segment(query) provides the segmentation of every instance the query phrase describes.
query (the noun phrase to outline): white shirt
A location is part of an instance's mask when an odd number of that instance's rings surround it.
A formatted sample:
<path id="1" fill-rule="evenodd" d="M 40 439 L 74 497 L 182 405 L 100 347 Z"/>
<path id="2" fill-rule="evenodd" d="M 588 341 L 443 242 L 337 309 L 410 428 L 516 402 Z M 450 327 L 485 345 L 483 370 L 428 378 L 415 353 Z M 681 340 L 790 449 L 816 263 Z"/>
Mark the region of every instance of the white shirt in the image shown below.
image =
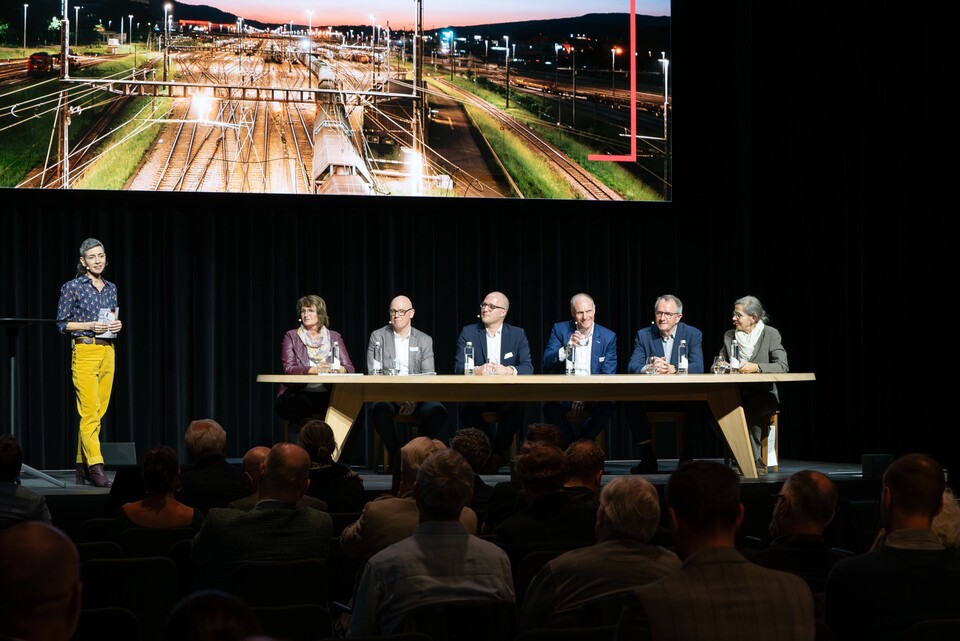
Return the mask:
<path id="1" fill-rule="evenodd" d="M 394 331 L 395 361 L 393 367 L 399 370 L 398 374 L 405 375 L 409 374 L 409 350 L 410 336 L 402 337 Z"/>

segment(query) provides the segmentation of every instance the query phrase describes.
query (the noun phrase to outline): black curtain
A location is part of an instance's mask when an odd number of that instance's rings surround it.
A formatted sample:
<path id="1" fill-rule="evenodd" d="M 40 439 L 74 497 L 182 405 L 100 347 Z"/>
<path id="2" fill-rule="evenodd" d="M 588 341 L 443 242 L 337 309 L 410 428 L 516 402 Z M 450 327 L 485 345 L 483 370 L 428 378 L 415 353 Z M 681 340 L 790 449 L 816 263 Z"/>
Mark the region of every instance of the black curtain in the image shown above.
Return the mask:
<path id="1" fill-rule="evenodd" d="M 749 293 L 761 298 L 784 337 L 792 371 L 815 371 L 817 382 L 781 385 L 781 457 L 815 461 L 859 461 L 862 454 L 926 451 L 951 466 L 956 442 L 944 419 L 953 342 L 933 339 L 939 305 L 950 301 L 952 236 L 947 227 L 950 209 L 946 132 L 957 128 L 945 118 L 946 22 L 942 16 L 893 12 L 883 3 L 822 3 L 814 6 L 673 2 L 674 177 L 670 204 L 480 199 L 353 198 L 255 195 L 4 191 L 1 316 L 53 318 L 60 284 L 72 276 L 80 241 L 91 235 L 104 241 L 110 263 L 105 276 L 118 284 L 124 330 L 118 345 L 118 376 L 104 440 L 136 441 L 138 453 L 159 442 L 179 447 L 185 425 L 194 418 L 214 417 L 228 429 L 230 456 L 279 438 L 273 386 L 255 383 L 256 374 L 279 371 L 279 339 L 298 322 L 294 302 L 305 293 L 322 295 L 355 363 L 362 363 L 368 333 L 384 322 L 389 299 L 401 292 L 411 297 L 417 309 L 415 325 L 434 336 L 440 373 L 450 373 L 458 330 L 474 319 L 485 292 L 500 289 L 512 300 L 508 321 L 526 328 L 537 368 L 551 323 L 568 317 L 568 298 L 580 290 L 594 295 L 598 322 L 617 331 L 622 372 L 637 330 L 650 322 L 655 296 L 672 292 L 684 301 L 684 321 L 704 330 L 706 356 L 717 352 L 735 298 Z M 23 329 L 17 343 L 21 440 L 33 467 L 70 467 L 77 441 L 67 341 L 48 323 Z M 630 459 L 628 439 L 618 417 L 610 455 Z M 9 368 L 4 367 L 0 383 L 9 385 Z"/>

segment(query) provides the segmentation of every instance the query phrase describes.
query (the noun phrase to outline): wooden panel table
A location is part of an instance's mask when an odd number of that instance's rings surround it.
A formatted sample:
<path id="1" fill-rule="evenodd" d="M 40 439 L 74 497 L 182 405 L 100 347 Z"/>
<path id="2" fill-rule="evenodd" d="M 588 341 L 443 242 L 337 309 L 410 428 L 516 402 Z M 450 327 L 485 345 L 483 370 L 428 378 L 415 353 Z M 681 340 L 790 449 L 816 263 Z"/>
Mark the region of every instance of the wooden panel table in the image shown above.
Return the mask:
<path id="1" fill-rule="evenodd" d="M 716 375 L 711 373 L 680 375 L 635 375 L 623 374 L 576 377 L 557 375 L 535 375 L 494 377 L 453 375 L 377 376 L 355 374 L 289 375 L 260 374 L 256 381 L 263 383 L 303 384 L 320 382 L 331 387 L 331 398 L 325 421 L 333 428 L 337 441 L 336 459 L 364 403 L 382 401 L 485 401 L 520 402 L 561 400 L 658 401 L 707 401 L 736 460 L 747 478 L 758 478 L 739 392 L 739 383 L 815 381 L 814 373 Z"/>

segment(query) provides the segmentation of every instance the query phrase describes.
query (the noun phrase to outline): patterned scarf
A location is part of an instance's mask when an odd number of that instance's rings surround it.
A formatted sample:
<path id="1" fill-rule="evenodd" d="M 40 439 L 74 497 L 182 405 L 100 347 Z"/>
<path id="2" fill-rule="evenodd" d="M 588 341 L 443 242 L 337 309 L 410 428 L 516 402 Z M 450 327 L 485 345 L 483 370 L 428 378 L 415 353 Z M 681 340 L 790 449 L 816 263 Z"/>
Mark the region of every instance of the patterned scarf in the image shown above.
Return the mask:
<path id="1" fill-rule="evenodd" d="M 329 331 L 326 327 L 322 327 L 319 332 L 316 340 L 313 339 L 308 331 L 301 325 L 298 329 L 298 336 L 306 347 L 310 365 L 315 367 L 327 359 L 331 348 L 330 344 Z"/>

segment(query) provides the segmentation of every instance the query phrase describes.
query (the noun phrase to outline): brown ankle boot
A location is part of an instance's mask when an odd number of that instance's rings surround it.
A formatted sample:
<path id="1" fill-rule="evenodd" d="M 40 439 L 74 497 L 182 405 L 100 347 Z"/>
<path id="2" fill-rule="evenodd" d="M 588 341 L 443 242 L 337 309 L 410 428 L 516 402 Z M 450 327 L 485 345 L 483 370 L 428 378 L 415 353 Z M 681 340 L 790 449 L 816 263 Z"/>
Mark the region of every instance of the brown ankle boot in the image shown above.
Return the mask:
<path id="1" fill-rule="evenodd" d="M 89 467 L 89 481 L 96 487 L 111 487 L 112 484 L 105 474 L 103 463 L 99 464 L 96 464 Z"/>
<path id="2" fill-rule="evenodd" d="M 87 467 L 84 463 L 76 463 L 76 472 L 75 483 L 78 485 L 82 485 L 86 482 L 90 481 L 89 473 Z"/>

